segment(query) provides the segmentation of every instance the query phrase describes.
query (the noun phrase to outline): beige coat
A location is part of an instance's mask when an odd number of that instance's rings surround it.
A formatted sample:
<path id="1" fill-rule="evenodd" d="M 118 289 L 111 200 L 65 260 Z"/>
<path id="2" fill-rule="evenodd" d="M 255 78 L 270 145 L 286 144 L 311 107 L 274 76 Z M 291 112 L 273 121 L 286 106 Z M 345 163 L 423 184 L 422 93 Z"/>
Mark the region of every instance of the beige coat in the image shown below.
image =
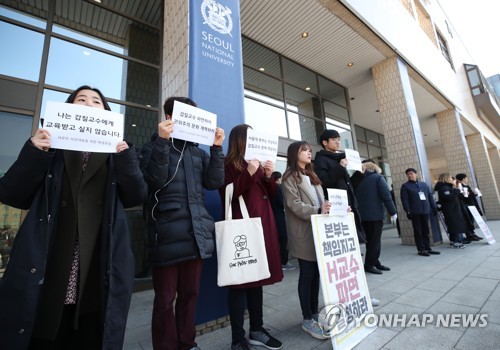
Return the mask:
<path id="1" fill-rule="evenodd" d="M 293 176 L 288 177 L 282 182 L 282 187 L 286 217 L 288 237 L 288 241 L 290 254 L 294 257 L 309 261 L 317 261 L 315 252 L 312 228 L 310 219 L 311 215 L 320 213 L 320 208 L 317 204 L 313 189 L 315 190 L 322 204 L 324 201 L 324 196 L 321 184 L 311 187 L 305 176 L 300 174 L 302 181 L 298 184 Z"/>

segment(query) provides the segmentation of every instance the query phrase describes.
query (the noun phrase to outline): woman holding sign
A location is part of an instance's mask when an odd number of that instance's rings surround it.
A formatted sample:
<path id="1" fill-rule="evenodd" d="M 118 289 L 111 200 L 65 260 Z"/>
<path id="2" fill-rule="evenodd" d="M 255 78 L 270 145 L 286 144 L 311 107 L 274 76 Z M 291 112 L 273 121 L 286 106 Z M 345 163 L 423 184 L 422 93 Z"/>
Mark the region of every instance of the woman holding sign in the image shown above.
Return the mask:
<path id="1" fill-rule="evenodd" d="M 312 148 L 306 141 L 298 141 L 289 145 L 287 153 L 287 169 L 284 175 L 282 184 L 288 232 L 290 254 L 298 259 L 300 271 L 298 286 L 298 292 L 303 318 L 302 327 L 305 332 L 318 339 L 327 339 L 317 321 L 319 299 L 320 279 L 311 224 L 311 214 L 325 214 L 329 212 L 331 204 L 324 199 L 324 195 L 320 180 L 315 173 L 311 162 L 312 156 Z"/>
<path id="2" fill-rule="evenodd" d="M 261 345 L 271 349 L 281 349 L 282 343 L 267 332 L 263 327 L 263 293 L 262 286 L 276 283 L 283 279 L 277 230 L 272 209 L 270 203 L 270 197 L 276 196 L 276 184 L 271 175 L 274 170 L 274 163 L 266 161 L 263 167 L 258 159 L 244 160 L 247 141 L 247 130 L 251 126 L 244 124 L 239 124 L 232 129 L 229 137 L 228 154 L 225 161 L 225 177 L 224 186 L 219 189 L 224 209 L 225 205 L 225 189 L 227 185 L 233 183 L 234 187 L 234 194 L 232 203 L 233 219 L 238 219 L 242 218 L 238 197 L 243 195 L 250 217 L 261 217 L 269 269 L 271 276 L 265 280 L 230 286 L 228 293 L 228 302 L 232 336 L 232 350 L 248 350 L 249 346 L 245 338 L 244 322 L 245 302 L 249 312 L 250 322 L 249 342 L 253 345 Z"/>
<path id="3" fill-rule="evenodd" d="M 33 136 L 27 141 L 14 164 L 0 180 L 0 202 L 11 206 L 29 211 L 16 236 L 10 260 L 0 285 L 0 349 L 75 349 L 79 348 L 98 349 L 121 349 L 133 285 L 134 265 L 124 208 L 140 205 L 146 196 L 146 185 L 140 170 L 135 149 L 123 141 L 119 142 L 113 154 L 84 152 L 52 149 L 49 130 L 39 128 Z M 101 91 L 83 85 L 71 94 L 66 102 L 106 110 L 110 109 Z"/>

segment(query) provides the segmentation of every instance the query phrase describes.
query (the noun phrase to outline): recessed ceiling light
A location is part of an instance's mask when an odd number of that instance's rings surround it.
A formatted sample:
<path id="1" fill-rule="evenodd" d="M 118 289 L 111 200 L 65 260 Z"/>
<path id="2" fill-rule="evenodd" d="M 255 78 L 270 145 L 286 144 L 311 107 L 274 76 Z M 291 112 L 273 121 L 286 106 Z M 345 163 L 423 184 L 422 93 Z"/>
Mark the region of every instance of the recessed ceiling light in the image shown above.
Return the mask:
<path id="1" fill-rule="evenodd" d="M 351 67 L 355 64 L 353 62 L 349 62 L 347 65 L 349 67 Z"/>
<path id="2" fill-rule="evenodd" d="M 136 124 L 133 124 L 130 126 L 135 127 L 136 127 Z"/>
<path id="3" fill-rule="evenodd" d="M 307 38 L 309 36 L 308 32 L 303 32 L 301 35 L 302 38 Z"/>
<path id="4" fill-rule="evenodd" d="M 370 143 L 373 143 L 373 140 L 369 140 Z"/>
<path id="5" fill-rule="evenodd" d="M 151 105 L 147 104 L 146 107 L 151 108 Z"/>
<path id="6" fill-rule="evenodd" d="M 100 3 L 101 3 L 101 0 L 94 0 L 95 2 Z"/>
<path id="7" fill-rule="evenodd" d="M 308 91 L 312 89 L 310 87 L 306 87 L 305 90 Z"/>
<path id="8" fill-rule="evenodd" d="M 87 51 L 83 51 L 83 55 L 88 56 L 90 56 L 91 53 Z"/>
<path id="9" fill-rule="evenodd" d="M 264 67 L 260 67 L 259 70 L 260 71 L 265 71 L 265 68 Z"/>

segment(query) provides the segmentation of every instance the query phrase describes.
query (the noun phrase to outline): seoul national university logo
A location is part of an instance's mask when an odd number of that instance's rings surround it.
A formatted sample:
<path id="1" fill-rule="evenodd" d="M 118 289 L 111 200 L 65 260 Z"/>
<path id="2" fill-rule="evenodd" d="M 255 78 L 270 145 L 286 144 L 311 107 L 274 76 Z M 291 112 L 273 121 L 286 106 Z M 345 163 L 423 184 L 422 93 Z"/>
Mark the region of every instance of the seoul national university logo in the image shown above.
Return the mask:
<path id="1" fill-rule="evenodd" d="M 222 5 L 218 3 L 214 0 L 203 0 L 201 7 L 201 12 L 204 19 L 204 24 L 208 24 L 210 28 L 222 34 L 229 34 L 232 38 L 231 32 L 233 27 L 233 23 L 231 17 L 232 11 L 226 6 Z"/>

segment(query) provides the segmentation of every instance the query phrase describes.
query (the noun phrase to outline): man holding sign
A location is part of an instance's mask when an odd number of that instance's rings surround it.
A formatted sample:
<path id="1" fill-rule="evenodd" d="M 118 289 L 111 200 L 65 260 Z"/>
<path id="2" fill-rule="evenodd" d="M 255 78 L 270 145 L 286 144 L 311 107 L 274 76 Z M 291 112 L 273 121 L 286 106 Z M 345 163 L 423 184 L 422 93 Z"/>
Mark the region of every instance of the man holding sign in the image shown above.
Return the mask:
<path id="1" fill-rule="evenodd" d="M 358 239 L 360 243 L 366 243 L 366 238 L 361 223 L 357 201 L 351 184 L 349 175 L 346 169 L 347 164 L 346 153 L 340 151 L 340 134 L 335 130 L 325 129 L 319 138 L 319 142 L 324 150 L 317 152 L 314 161 L 316 172 L 322 183 L 325 194 L 325 198 L 328 198 L 327 188 L 332 188 L 346 190 L 348 197 L 348 203 L 354 215 Z"/>
<path id="2" fill-rule="evenodd" d="M 218 189 L 224 182 L 224 156 L 222 148 L 224 137 L 224 130 L 213 125 L 212 119 L 203 111 L 197 108 L 195 102 L 186 97 L 169 97 L 164 104 L 165 120 L 159 123 L 158 130 L 142 148 L 141 168 L 149 188 L 149 200 L 145 208 L 148 214 L 148 254 L 152 269 L 153 286 L 155 293 L 152 322 L 152 339 L 154 349 L 172 350 L 191 348 L 196 348 L 195 335 L 195 318 L 197 298 L 199 291 L 203 260 L 211 257 L 214 249 L 214 221 L 205 207 L 204 189 L 213 190 Z M 187 139 L 196 134 L 196 138 L 202 135 L 211 124 L 213 144 L 210 148 L 210 156 L 195 143 Z M 174 129 L 184 128 L 186 137 L 180 140 L 173 137 Z M 179 117 L 172 119 L 174 113 Z"/>

